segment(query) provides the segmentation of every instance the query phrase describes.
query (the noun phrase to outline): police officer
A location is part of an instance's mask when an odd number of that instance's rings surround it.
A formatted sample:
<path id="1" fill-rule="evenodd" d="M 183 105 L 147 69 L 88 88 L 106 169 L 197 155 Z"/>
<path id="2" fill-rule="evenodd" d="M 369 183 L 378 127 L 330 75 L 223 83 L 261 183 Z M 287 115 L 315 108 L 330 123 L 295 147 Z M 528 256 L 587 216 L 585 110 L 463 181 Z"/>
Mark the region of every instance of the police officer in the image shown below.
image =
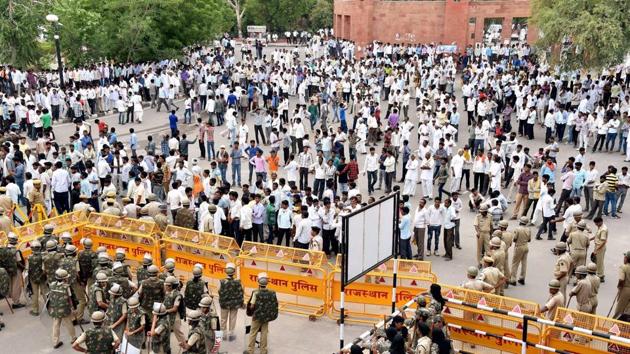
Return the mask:
<path id="1" fill-rule="evenodd" d="M 178 341 L 178 343 L 182 343 L 185 339 L 181 326 L 181 319 L 184 313 L 180 313 L 180 308 L 182 300 L 178 289 L 179 283 L 178 279 L 174 276 L 168 276 L 164 282 L 165 295 L 163 303 L 168 314 L 170 326 Z"/>
<path id="2" fill-rule="evenodd" d="M 151 339 L 151 348 L 150 353 L 155 354 L 163 354 L 170 353 L 170 335 L 171 329 L 169 320 L 165 305 L 161 303 L 155 305 L 152 312 L 153 314 L 153 319 L 151 329 L 147 334 Z"/>
<path id="3" fill-rule="evenodd" d="M 195 265 L 192 272 L 193 274 L 193 279 L 187 281 L 185 288 L 184 295 L 186 307 L 192 310 L 198 309 L 198 304 L 201 299 L 203 295 L 208 293 L 207 283 L 202 279 L 202 269 L 200 265 Z"/>
<path id="4" fill-rule="evenodd" d="M 104 272 L 108 277 L 112 277 L 113 273 L 112 269 L 111 268 L 111 259 L 109 255 L 105 252 L 103 252 L 98 254 L 97 260 L 98 264 L 93 270 L 93 274 L 94 276 L 100 272 Z"/>
<path id="5" fill-rule="evenodd" d="M 492 226 L 492 217 L 488 213 L 488 206 L 484 204 L 480 208 L 480 212 L 476 216 L 473 223 L 477 239 L 477 262 L 480 263 L 484 254 L 489 248 L 489 244 L 490 234 Z"/>
<path id="6" fill-rule="evenodd" d="M 143 257 L 142 266 L 137 268 L 136 275 L 138 285 L 139 284 L 141 284 L 143 280 L 149 278 L 147 268 L 153 264 L 153 259 L 150 253 L 145 253 Z"/>
<path id="7" fill-rule="evenodd" d="M 510 250 L 512 246 L 514 238 L 514 234 L 512 231 L 508 231 L 509 224 L 507 220 L 500 220 L 498 224 L 501 232 L 499 237 L 505 245 L 504 252 L 505 250 L 505 274 L 508 279 L 511 279 L 511 263 Z"/>
<path id="8" fill-rule="evenodd" d="M 155 194 L 151 193 L 147 196 L 147 203 L 143 208 L 142 206 L 141 212 L 146 210 L 146 213 L 148 216 L 153 218 L 155 216 L 160 212 L 160 208 L 161 204 L 157 201 L 157 197 Z"/>
<path id="9" fill-rule="evenodd" d="M 196 229 L 195 221 L 195 217 L 194 210 L 190 210 L 190 200 L 186 198 L 181 201 L 182 207 L 178 210 L 173 223 L 177 226 L 193 230 Z"/>
<path id="10" fill-rule="evenodd" d="M 89 296 L 88 311 L 91 313 L 101 310 L 102 311 L 106 311 L 108 307 L 107 300 L 108 276 L 103 272 L 97 273 L 95 278 L 96 280 L 94 284 L 89 288 Z"/>
<path id="11" fill-rule="evenodd" d="M 595 235 L 593 238 L 594 244 L 594 249 L 593 253 L 595 256 L 595 262 L 597 265 L 597 274 L 603 284 L 604 281 L 604 259 L 606 251 L 606 247 L 608 235 L 608 229 L 606 225 L 604 225 L 602 217 L 597 217 L 593 220 L 597 228 Z"/>
<path id="12" fill-rule="evenodd" d="M 51 239 L 46 242 L 46 249 L 47 253 L 43 257 L 43 268 L 46 275 L 47 283 L 48 285 L 55 281 L 55 271 L 59 268 L 60 262 L 63 256 L 57 252 L 57 242 L 53 239 Z"/>
<path id="13" fill-rule="evenodd" d="M 618 291 L 617 296 L 618 299 L 613 316 L 614 319 L 617 319 L 625 313 L 629 303 L 630 303 L 630 250 L 624 254 L 624 264 L 620 267 L 619 271 L 619 275 L 617 287 Z"/>
<path id="14" fill-rule="evenodd" d="M 0 208 L 0 231 L 3 231 L 7 236 L 9 232 L 11 232 L 13 227 L 13 223 L 11 219 L 5 215 L 5 208 L 1 207 Z M 9 210 L 11 209 L 6 209 Z"/>
<path id="15" fill-rule="evenodd" d="M 126 259 L 126 257 L 125 250 L 121 248 L 117 248 L 115 254 L 115 261 L 120 263 L 122 265 L 123 269 L 123 275 L 124 275 L 130 280 L 132 280 L 132 276 L 131 269 L 130 265 L 125 263 Z"/>
<path id="16" fill-rule="evenodd" d="M 569 272 L 571 268 L 572 260 L 570 256 L 567 252 L 567 246 L 565 242 L 558 242 L 555 246 L 554 250 L 558 257 L 555 264 L 554 269 L 554 278 L 560 282 L 560 291 L 566 300 L 566 289 L 569 279 Z"/>
<path id="17" fill-rule="evenodd" d="M 120 337 L 111 329 L 107 326 L 104 325 L 105 315 L 102 311 L 96 311 L 91 316 L 92 323 L 94 324 L 94 328 L 90 328 L 79 336 L 74 342 L 72 346 L 74 350 L 85 353 L 113 353 L 115 349 L 117 349 L 120 344 Z M 85 348 L 81 346 L 84 342 L 86 346 Z"/>
<path id="18" fill-rule="evenodd" d="M 21 251 L 17 248 L 18 238 L 16 234 L 12 232 L 7 235 L 8 240 L 8 244 L 5 250 L 6 254 L 8 257 L 7 261 L 11 263 L 12 272 L 11 277 L 11 298 L 13 303 L 12 306 L 15 309 L 24 307 L 25 305 L 20 302 L 23 286 L 22 284 L 23 280 L 22 274 L 26 267 L 26 263 Z"/>
<path id="19" fill-rule="evenodd" d="M 35 178 L 32 182 L 34 187 L 26 196 L 29 203 L 29 215 L 33 211 L 35 207 L 39 205 L 39 209 L 44 211 L 44 214 L 46 209 L 45 205 L 45 201 L 43 193 L 41 191 L 41 180 Z M 41 214 L 33 212 L 31 219 L 32 222 L 36 222 L 40 221 Z"/>
<path id="20" fill-rule="evenodd" d="M 586 257 L 589 244 L 589 237 L 584 230 L 586 229 L 586 223 L 584 220 L 580 220 L 577 224 L 577 229 L 573 231 L 568 235 L 567 244 L 570 248 L 570 255 L 572 259 L 572 265 L 573 269 L 578 266 L 586 264 Z"/>
<path id="21" fill-rule="evenodd" d="M 250 311 L 253 309 L 252 321 L 250 330 L 248 348 L 243 354 L 253 354 L 257 334 L 260 330 L 260 354 L 267 354 L 267 346 L 268 326 L 269 322 L 275 320 L 278 315 L 278 303 L 276 293 L 272 290 L 267 289 L 268 279 L 267 273 L 263 272 L 258 274 L 258 280 L 259 288 L 253 292 L 247 306 Z"/>
<path id="22" fill-rule="evenodd" d="M 548 283 L 549 289 L 549 297 L 546 304 L 541 308 L 540 313 L 546 313 L 546 318 L 549 320 L 554 320 L 556 313 L 558 307 L 564 306 L 565 299 L 564 296 L 560 290 L 561 284 L 557 279 L 553 279 Z"/>
<path id="23" fill-rule="evenodd" d="M 481 292 L 491 292 L 494 288 L 493 286 L 482 280 L 477 278 L 478 276 L 478 268 L 474 266 L 470 266 L 467 270 L 467 281 L 462 284 L 461 286 L 466 289 L 473 290 Z"/>
<path id="24" fill-rule="evenodd" d="M 38 240 L 31 241 L 31 250 L 32 252 L 28 259 L 28 280 L 30 284 L 32 292 L 32 308 L 29 313 L 34 316 L 39 316 L 39 301 L 40 293 L 43 298 L 45 295 L 45 288 L 46 276 L 43 267 L 43 255 L 41 251 L 41 244 Z"/>
<path id="25" fill-rule="evenodd" d="M 89 198 L 87 195 L 81 194 L 79 197 L 80 201 L 74 205 L 73 210 L 73 211 L 77 211 L 81 212 L 83 211 L 87 212 L 94 211 L 96 210 L 88 203 Z"/>
<path id="26" fill-rule="evenodd" d="M 52 236 L 54 229 L 54 225 L 50 224 L 46 224 L 44 227 L 44 235 L 37 240 L 41 243 L 41 245 L 47 248 L 47 243 L 49 240 L 53 240 L 53 236 Z"/>
<path id="27" fill-rule="evenodd" d="M 93 242 L 90 238 L 85 238 L 82 242 L 84 249 L 80 251 L 77 258 L 79 266 L 79 284 L 89 289 L 94 282 L 93 272 L 94 266 L 97 262 L 97 254 L 92 250 Z"/>
<path id="28" fill-rule="evenodd" d="M 234 330 L 238 313 L 238 309 L 243 307 L 244 303 L 244 293 L 242 285 L 239 279 L 234 279 L 235 271 L 235 265 L 232 263 L 227 263 L 225 271 L 228 277 L 221 280 L 220 283 L 218 292 L 219 296 L 219 302 L 221 309 L 221 321 L 220 326 L 225 332 L 228 341 L 232 341 L 235 339 Z M 229 327 L 228 324 L 228 318 L 229 320 Z"/>
<path id="29" fill-rule="evenodd" d="M 74 327 L 72 323 L 73 317 L 73 302 L 74 294 L 72 294 L 71 288 L 67 281 L 69 274 L 63 269 L 57 269 L 54 274 L 56 280 L 49 284 L 50 288 L 48 295 L 48 308 L 50 316 L 53 318 L 52 337 L 53 347 L 56 349 L 63 345 L 63 342 L 59 341 L 60 329 L 62 322 L 67 329 L 69 334 L 73 341 L 75 340 L 76 336 Z"/>
<path id="30" fill-rule="evenodd" d="M 61 254 L 62 253 L 64 252 L 67 245 L 71 245 L 73 242 L 73 240 L 71 234 L 68 232 L 63 232 L 60 237 L 61 242 L 60 243 L 58 246 L 58 250 Z"/>
<path id="31" fill-rule="evenodd" d="M 199 304 L 199 309 L 202 315 L 200 322 L 202 328 L 206 334 L 208 340 L 212 342 L 212 346 L 214 346 L 215 336 L 215 331 L 221 330 L 219 323 L 219 318 L 216 313 L 214 306 L 213 298 L 207 294 L 200 300 Z"/>
<path id="32" fill-rule="evenodd" d="M 122 216 L 122 212 L 120 208 L 115 206 L 115 199 L 111 198 L 107 198 L 106 202 L 106 206 L 103 211 L 102 213 L 105 214 L 116 216 Z"/>
<path id="33" fill-rule="evenodd" d="M 590 281 L 587 278 L 587 269 L 585 265 L 581 265 L 575 268 L 575 274 L 578 280 L 576 286 L 569 292 L 570 298 L 575 296 L 577 301 L 577 305 L 576 309 L 586 313 L 590 313 L 592 308 L 591 306 L 590 299 L 592 295 L 592 290 Z"/>
<path id="34" fill-rule="evenodd" d="M 497 291 L 500 291 L 502 285 L 506 280 L 505 276 L 499 269 L 494 266 L 494 259 L 486 255 L 483 259 L 482 280 L 486 282 L 491 285 L 494 289 L 489 293 L 497 293 Z"/>
<path id="35" fill-rule="evenodd" d="M 137 297 L 133 296 L 127 300 L 127 305 L 128 309 L 126 323 L 125 332 L 128 342 L 136 348 L 141 348 L 145 341 L 146 314 L 140 309 L 140 303 Z"/>
<path id="36" fill-rule="evenodd" d="M 86 303 L 85 296 L 86 298 L 85 288 L 78 283 L 78 278 L 79 268 L 76 257 L 76 246 L 71 244 L 66 246 L 65 251 L 65 257 L 60 262 L 60 267 L 68 272 L 68 283 L 71 287 L 73 292 L 77 297 L 78 301 L 78 305 L 73 324 L 75 324 L 79 321 L 83 321 L 83 316 Z"/>
<path id="37" fill-rule="evenodd" d="M 119 284 L 122 290 L 122 297 L 126 300 L 134 293 L 136 292 L 137 288 L 136 284 L 130 281 L 123 265 L 119 262 L 114 262 L 113 267 L 113 275 L 109 278 L 110 283 L 115 283 Z"/>
<path id="38" fill-rule="evenodd" d="M 516 285 L 517 274 L 520 266 L 520 276 L 518 280 L 518 284 L 525 285 L 525 280 L 527 268 L 527 258 L 529 250 L 528 245 L 531 240 L 531 230 L 526 226 L 529 222 L 529 218 L 526 216 L 521 216 L 519 220 L 519 226 L 514 231 L 514 255 L 512 260 L 511 273 L 511 277 L 510 281 L 511 285 Z"/>
<path id="39" fill-rule="evenodd" d="M 122 295 L 123 291 L 122 287 L 117 283 L 113 283 L 109 290 L 110 300 L 106 311 L 107 319 L 106 324 L 115 332 L 118 337 L 122 337 L 127 316 L 127 303 L 125 299 Z"/>
<path id="40" fill-rule="evenodd" d="M 168 218 L 168 206 L 163 204 L 159 206 L 159 213 L 153 216 L 153 218 L 155 222 L 163 233 L 164 229 L 165 230 L 169 223 Z"/>
<path id="41" fill-rule="evenodd" d="M 180 342 L 180 346 L 184 349 L 184 353 L 189 354 L 206 354 L 206 349 L 205 337 L 203 329 L 200 325 L 200 320 L 202 316 L 200 310 L 193 310 L 189 312 L 187 318 L 190 325 L 190 329 L 187 341 Z"/>
<path id="42" fill-rule="evenodd" d="M 592 309 L 590 314 L 596 314 L 598 303 L 598 295 L 600 284 L 600 279 L 597 275 L 597 266 L 594 262 L 589 262 L 587 266 L 586 265 L 588 274 L 587 277 L 591 284 L 591 296 L 590 301 Z"/>
<path id="43" fill-rule="evenodd" d="M 153 304 L 156 302 L 163 303 L 165 294 L 164 287 L 164 283 L 158 276 L 159 269 L 155 264 L 148 267 L 147 271 L 149 278 L 142 281 L 138 293 L 142 310 L 146 313 L 151 313 Z"/>

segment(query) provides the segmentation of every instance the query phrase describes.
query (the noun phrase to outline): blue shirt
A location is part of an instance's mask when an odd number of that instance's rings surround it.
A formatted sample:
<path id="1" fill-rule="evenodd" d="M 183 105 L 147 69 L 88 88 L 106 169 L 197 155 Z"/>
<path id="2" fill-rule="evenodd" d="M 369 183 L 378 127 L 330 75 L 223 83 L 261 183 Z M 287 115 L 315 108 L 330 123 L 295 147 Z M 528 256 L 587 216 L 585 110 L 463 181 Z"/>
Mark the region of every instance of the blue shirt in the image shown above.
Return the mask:
<path id="1" fill-rule="evenodd" d="M 171 129 L 177 129 L 177 125 L 178 119 L 176 115 L 174 114 L 170 114 L 169 117 L 169 124 Z"/>
<path id="2" fill-rule="evenodd" d="M 229 105 L 235 105 L 237 100 L 236 96 L 234 94 L 230 94 L 227 99 L 228 106 Z"/>
<path id="3" fill-rule="evenodd" d="M 409 214 L 403 216 L 400 223 L 399 224 L 400 233 L 400 237 L 403 241 L 404 240 L 410 239 L 411 235 L 411 222 Z"/>
<path id="4" fill-rule="evenodd" d="M 260 151 L 262 155 L 263 151 L 258 147 L 257 146 L 253 147 L 250 144 L 245 150 L 245 151 L 248 155 L 249 159 L 250 159 L 257 155 L 255 154 L 259 151 Z"/>
<path id="5" fill-rule="evenodd" d="M 582 188 L 584 185 L 586 181 L 586 173 L 583 169 L 578 171 L 574 171 L 574 178 L 572 186 L 575 189 Z"/>
<path id="6" fill-rule="evenodd" d="M 138 140 L 137 138 L 137 134 L 133 133 L 130 138 L 130 148 L 133 149 L 137 149 Z"/>
<path id="7" fill-rule="evenodd" d="M 459 125 L 460 119 L 460 114 L 458 113 L 452 113 L 450 119 L 450 124 L 455 125 Z"/>
<path id="8" fill-rule="evenodd" d="M 117 141 L 117 135 L 115 133 L 111 133 L 110 135 L 109 142 L 110 146 L 113 146 Z"/>

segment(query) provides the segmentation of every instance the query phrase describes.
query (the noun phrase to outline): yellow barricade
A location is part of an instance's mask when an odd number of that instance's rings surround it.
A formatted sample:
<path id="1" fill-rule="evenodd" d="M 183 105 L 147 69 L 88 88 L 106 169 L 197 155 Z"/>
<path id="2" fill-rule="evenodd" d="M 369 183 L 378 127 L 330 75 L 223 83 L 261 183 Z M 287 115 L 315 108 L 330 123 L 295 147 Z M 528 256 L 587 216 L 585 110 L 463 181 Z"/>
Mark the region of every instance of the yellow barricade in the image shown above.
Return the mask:
<path id="1" fill-rule="evenodd" d="M 80 243 L 80 239 L 85 236 L 83 227 L 88 221 L 85 212 L 78 211 L 76 212 L 68 213 L 41 221 L 24 225 L 15 229 L 15 232 L 18 236 L 18 247 L 22 252 L 24 256 L 28 256 L 31 253 L 30 248 L 30 242 L 44 235 L 44 227 L 49 224 L 54 226 L 53 235 L 59 235 L 64 232 L 69 232 L 73 238 L 73 243 L 78 247 Z M 42 249 L 45 249 L 45 245 L 42 245 Z"/>
<path id="2" fill-rule="evenodd" d="M 95 248 L 102 246 L 107 247 L 109 255 L 114 255 L 116 249 L 121 248 L 125 250 L 127 260 L 135 261 L 141 263 L 145 253 L 149 253 L 153 256 L 154 264 L 160 264 L 159 243 L 159 229 L 154 222 L 121 217 L 105 214 L 95 213 L 91 213 L 88 218 L 88 222 L 82 227 L 85 231 L 85 236 L 91 238 Z"/>
<path id="3" fill-rule="evenodd" d="M 234 262 L 240 251 L 237 242 L 232 238 L 179 227 L 169 224 L 163 233 L 163 237 L 160 241 L 160 246 L 163 259 L 170 258 L 175 259 L 176 269 L 187 273 L 191 272 L 194 265 L 199 264 L 203 265 L 203 275 L 211 280 L 209 285 L 217 288 L 219 280 L 225 277 L 225 267 L 227 263 Z"/>
<path id="4" fill-rule="evenodd" d="M 522 339 L 522 321 L 517 318 L 447 302 L 442 312 L 447 322 L 465 327 L 472 328 L 507 337 Z M 539 305 L 533 302 L 491 294 L 440 284 L 443 297 L 456 299 L 469 303 L 476 304 L 533 316 L 539 316 Z M 450 327 L 451 338 L 464 343 L 464 350 L 471 350 L 466 344 L 476 344 L 478 352 L 482 352 L 479 346 L 511 353 L 521 353 L 522 345 L 513 342 L 456 329 Z M 528 322 L 528 342 L 541 343 L 542 333 L 541 326 L 536 323 Z M 528 353 L 541 353 L 540 349 L 528 347 Z"/>
<path id="5" fill-rule="evenodd" d="M 239 258 L 240 279 L 246 291 L 250 292 L 258 287 L 257 276 L 259 272 L 266 272 L 269 277 L 269 288 L 277 292 L 281 311 L 308 316 L 311 320 L 322 316 L 326 313 L 327 299 L 327 277 L 328 273 L 324 267 L 326 260 L 324 252 L 278 246 L 264 243 L 255 243 L 246 241 L 242 245 Z"/>
<path id="6" fill-rule="evenodd" d="M 345 306 L 344 313 L 348 316 L 344 321 L 359 323 L 373 323 L 375 319 L 382 318 L 382 314 L 390 312 L 392 300 L 393 272 L 393 258 L 367 275 L 357 280 L 345 288 Z M 431 284 L 437 281 L 437 277 L 431 271 L 431 263 L 423 261 L 403 260 L 398 260 L 399 264 L 397 279 L 396 304 L 400 306 L 412 299 L 418 294 L 427 290 Z M 330 291 L 329 296 L 329 318 L 339 319 L 339 308 L 341 285 L 341 256 L 337 256 L 334 270 L 329 276 Z"/>
<path id="7" fill-rule="evenodd" d="M 554 327 L 546 326 L 545 333 L 546 341 L 546 345 L 554 348 L 577 353 L 587 352 L 592 353 L 630 353 L 630 346 L 616 341 L 560 328 Z M 626 338 L 630 338 L 630 323 L 615 320 L 606 317 L 593 315 L 565 308 L 559 308 L 556 313 L 555 322 L 581 327 L 587 329 L 619 336 Z"/>

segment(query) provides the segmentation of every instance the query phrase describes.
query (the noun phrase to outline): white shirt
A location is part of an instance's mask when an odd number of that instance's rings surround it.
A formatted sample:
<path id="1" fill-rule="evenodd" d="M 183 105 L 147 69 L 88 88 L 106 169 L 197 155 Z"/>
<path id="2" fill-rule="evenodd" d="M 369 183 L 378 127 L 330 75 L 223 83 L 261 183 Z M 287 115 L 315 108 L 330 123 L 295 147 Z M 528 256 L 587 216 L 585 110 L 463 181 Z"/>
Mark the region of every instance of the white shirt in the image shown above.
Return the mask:
<path id="1" fill-rule="evenodd" d="M 377 171 L 379 167 L 379 158 L 376 154 L 372 155 L 373 154 L 368 154 L 365 159 L 364 168 L 364 172 L 368 171 L 369 172 Z"/>
<path id="2" fill-rule="evenodd" d="M 437 208 L 436 209 L 435 205 L 432 205 L 428 207 L 427 211 L 427 215 L 428 225 L 433 226 L 439 226 L 443 224 L 444 220 L 445 212 L 445 208 L 441 205 Z"/>
<path id="3" fill-rule="evenodd" d="M 542 207 L 543 217 L 551 217 L 555 215 L 555 201 L 554 201 L 553 197 L 548 194 L 543 195 L 545 196 L 541 196 L 541 200 L 540 200 Z"/>
<path id="4" fill-rule="evenodd" d="M 427 217 L 427 209 L 426 207 L 421 209 L 418 207 L 416 209 L 413 221 L 415 229 L 416 228 L 424 228 L 426 227 L 428 222 Z"/>
<path id="5" fill-rule="evenodd" d="M 52 179 L 51 183 L 53 192 L 61 193 L 68 192 L 70 187 L 71 181 L 70 177 L 67 171 L 63 169 L 56 169 L 52 175 Z"/>
<path id="6" fill-rule="evenodd" d="M 295 236 L 293 239 L 294 243 L 296 241 L 301 243 L 304 244 L 308 244 L 310 241 L 310 230 L 311 232 L 312 223 L 310 219 L 306 218 L 302 218 L 297 226 Z"/>
<path id="7" fill-rule="evenodd" d="M 289 208 L 283 209 L 285 208 L 280 208 L 277 214 L 277 218 L 278 228 L 286 229 L 290 229 L 292 225 L 292 213 L 290 209 Z"/>

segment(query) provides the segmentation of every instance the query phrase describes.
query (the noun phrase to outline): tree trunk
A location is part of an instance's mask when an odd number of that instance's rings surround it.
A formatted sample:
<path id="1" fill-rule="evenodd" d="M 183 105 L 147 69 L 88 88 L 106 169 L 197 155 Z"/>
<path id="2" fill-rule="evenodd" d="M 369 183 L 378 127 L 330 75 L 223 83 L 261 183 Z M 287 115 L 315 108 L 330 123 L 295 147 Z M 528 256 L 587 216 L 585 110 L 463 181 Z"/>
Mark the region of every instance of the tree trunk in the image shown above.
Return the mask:
<path id="1" fill-rule="evenodd" d="M 237 29 L 239 38 L 243 38 L 242 29 L 242 15 L 237 6 L 236 13 Z"/>

